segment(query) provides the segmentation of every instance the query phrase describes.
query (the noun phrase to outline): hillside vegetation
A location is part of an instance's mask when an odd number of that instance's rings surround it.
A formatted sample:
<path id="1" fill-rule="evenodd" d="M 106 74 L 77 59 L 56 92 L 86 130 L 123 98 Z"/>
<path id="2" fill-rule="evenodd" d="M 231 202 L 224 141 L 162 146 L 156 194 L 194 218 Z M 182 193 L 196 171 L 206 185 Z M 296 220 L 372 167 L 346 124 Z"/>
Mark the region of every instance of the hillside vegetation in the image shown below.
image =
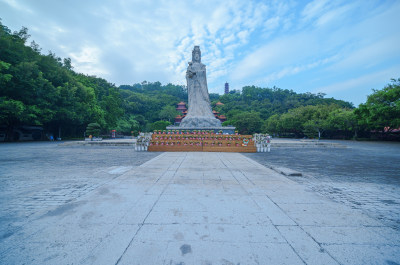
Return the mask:
<path id="1" fill-rule="evenodd" d="M 57 135 L 60 131 L 63 137 L 82 137 L 89 123 L 98 123 L 103 134 L 109 134 L 110 130 L 129 135 L 144 131 L 163 128 L 174 121 L 174 117 L 178 114 L 175 108 L 177 103 L 181 101 L 187 102 L 187 92 L 185 86 L 169 84 L 163 85 L 159 82 L 143 82 L 139 84 L 116 86 L 104 79 L 75 72 L 69 58 L 61 59 L 51 52 L 43 54 L 38 44 L 33 41 L 28 43 L 29 36 L 27 28 L 12 32 L 0 22 L 0 129 L 7 131 L 10 136 L 13 128 L 23 125 L 35 125 L 43 127 L 45 131 Z M 371 132 L 386 135 L 400 127 L 400 79 L 394 80 L 381 90 L 374 90 L 365 103 L 356 108 L 349 102 L 328 98 L 324 94 L 298 93 L 287 89 L 246 86 L 240 91 L 236 90 L 224 95 L 210 93 L 213 108 L 226 116 L 227 120 L 223 125 L 235 125 L 241 133 L 248 134 L 259 132 L 291 137 L 313 137 L 348 138 L 360 136 L 369 137 Z M 221 106 L 214 105 L 219 101 L 225 104 Z"/>

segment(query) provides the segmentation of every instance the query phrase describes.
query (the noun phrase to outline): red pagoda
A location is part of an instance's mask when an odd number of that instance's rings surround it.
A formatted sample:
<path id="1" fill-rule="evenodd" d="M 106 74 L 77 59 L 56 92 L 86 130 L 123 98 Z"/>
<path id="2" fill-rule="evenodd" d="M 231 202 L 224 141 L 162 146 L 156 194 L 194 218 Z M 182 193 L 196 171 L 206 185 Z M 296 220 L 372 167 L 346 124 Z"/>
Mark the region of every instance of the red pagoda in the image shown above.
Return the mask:
<path id="1" fill-rule="evenodd" d="M 186 111 L 187 111 L 186 104 L 186 103 L 181 101 L 181 102 L 177 104 L 177 106 L 176 110 L 182 113 Z"/>

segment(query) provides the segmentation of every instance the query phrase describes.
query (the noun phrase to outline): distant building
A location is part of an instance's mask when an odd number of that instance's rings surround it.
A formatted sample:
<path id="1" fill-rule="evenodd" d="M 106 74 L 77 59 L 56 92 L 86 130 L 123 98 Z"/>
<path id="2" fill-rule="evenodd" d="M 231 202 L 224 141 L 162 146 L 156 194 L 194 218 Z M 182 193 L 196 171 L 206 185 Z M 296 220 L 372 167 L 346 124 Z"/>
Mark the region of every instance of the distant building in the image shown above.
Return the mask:
<path id="1" fill-rule="evenodd" d="M 182 114 L 177 115 L 175 118 L 175 123 L 173 123 L 177 126 L 179 126 L 179 125 L 184 117 L 185 117 L 187 113 L 187 110 L 186 103 L 182 101 L 181 102 L 177 104 L 176 110 L 180 112 Z"/>
<path id="2" fill-rule="evenodd" d="M 217 117 L 218 119 L 218 115 L 220 113 L 214 110 L 212 111 L 216 119 Z"/>
<path id="3" fill-rule="evenodd" d="M 226 82 L 225 85 L 225 90 L 224 94 L 229 94 L 229 83 Z"/>
<path id="4" fill-rule="evenodd" d="M 224 115 L 220 115 L 218 118 L 221 122 L 222 123 L 226 121 L 227 120 L 225 116 Z"/>
<path id="5" fill-rule="evenodd" d="M 175 117 L 175 124 L 180 124 L 180 123 L 182 120 L 184 116 L 178 115 Z"/>
<path id="6" fill-rule="evenodd" d="M 181 102 L 177 104 L 177 106 L 176 110 L 182 113 L 186 111 L 187 111 L 186 104 L 186 103 L 181 101 Z"/>

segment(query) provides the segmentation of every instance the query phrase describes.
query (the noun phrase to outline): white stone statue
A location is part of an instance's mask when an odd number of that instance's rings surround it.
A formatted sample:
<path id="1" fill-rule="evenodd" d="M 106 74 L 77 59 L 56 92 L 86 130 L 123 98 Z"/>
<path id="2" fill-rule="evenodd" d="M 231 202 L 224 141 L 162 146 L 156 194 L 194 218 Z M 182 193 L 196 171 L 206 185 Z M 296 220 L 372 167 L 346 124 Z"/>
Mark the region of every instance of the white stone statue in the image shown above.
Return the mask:
<path id="1" fill-rule="evenodd" d="M 180 122 L 180 127 L 189 128 L 189 127 L 194 128 L 221 127 L 221 123 L 213 114 L 209 98 L 206 75 L 206 69 L 205 65 L 201 63 L 201 52 L 199 46 L 194 46 L 192 53 L 192 62 L 190 62 L 186 73 L 187 84 L 188 94 L 188 112 L 185 118 Z"/>

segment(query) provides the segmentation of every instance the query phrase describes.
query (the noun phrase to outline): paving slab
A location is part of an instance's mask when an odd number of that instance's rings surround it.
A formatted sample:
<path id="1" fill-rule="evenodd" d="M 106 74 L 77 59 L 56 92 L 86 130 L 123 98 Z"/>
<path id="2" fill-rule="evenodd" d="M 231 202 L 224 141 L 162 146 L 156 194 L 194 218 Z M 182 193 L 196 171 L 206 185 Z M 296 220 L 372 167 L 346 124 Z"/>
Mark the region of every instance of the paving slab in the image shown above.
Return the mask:
<path id="1" fill-rule="evenodd" d="M 241 154 L 235 153 L 195 153 L 175 152 L 162 154 L 139 166 L 131 167 L 127 165 L 108 168 L 108 173 L 117 175 L 69 201 L 42 209 L 40 214 L 26 222 L 14 222 L 20 227 L 19 231 L 0 240 L 0 264 L 242 264 L 385 264 L 400 264 L 400 232 L 388 226 L 358 210 L 334 201 L 308 189 L 306 185 L 293 181 Z"/>

